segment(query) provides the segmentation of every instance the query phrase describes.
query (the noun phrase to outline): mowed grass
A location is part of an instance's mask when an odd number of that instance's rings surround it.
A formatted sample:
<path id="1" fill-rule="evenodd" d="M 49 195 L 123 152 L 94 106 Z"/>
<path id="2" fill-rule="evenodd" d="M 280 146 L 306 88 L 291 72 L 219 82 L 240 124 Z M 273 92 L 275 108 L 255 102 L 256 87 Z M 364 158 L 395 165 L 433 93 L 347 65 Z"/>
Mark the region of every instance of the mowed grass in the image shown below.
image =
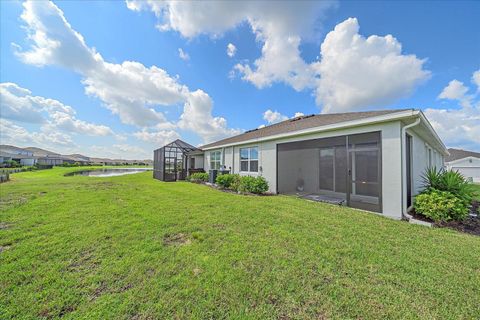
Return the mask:
<path id="1" fill-rule="evenodd" d="M 0 240 L 0 318 L 132 319 L 306 319 L 348 319 L 480 319 L 480 238 L 446 229 L 433 229 L 392 220 L 370 213 L 283 196 L 259 197 L 223 193 L 205 186 L 182 182 L 164 183 L 151 178 L 151 172 L 110 178 L 64 177 L 63 173 L 77 169 L 68 168 L 16 174 L 12 175 L 12 181 L 1 185 Z"/>

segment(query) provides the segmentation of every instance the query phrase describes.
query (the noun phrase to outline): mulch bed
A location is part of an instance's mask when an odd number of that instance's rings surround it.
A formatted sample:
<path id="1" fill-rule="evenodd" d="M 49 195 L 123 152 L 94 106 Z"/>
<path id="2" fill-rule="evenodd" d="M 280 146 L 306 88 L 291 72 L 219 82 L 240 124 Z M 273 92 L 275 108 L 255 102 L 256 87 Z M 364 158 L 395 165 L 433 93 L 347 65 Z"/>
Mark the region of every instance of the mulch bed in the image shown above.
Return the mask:
<path id="1" fill-rule="evenodd" d="M 268 192 L 261 194 L 257 194 L 246 192 L 238 192 L 233 190 L 227 189 L 220 187 L 217 185 L 206 182 L 194 182 L 192 183 L 202 184 L 210 187 L 217 190 L 228 193 L 240 195 L 251 196 L 274 196 L 277 194 Z"/>
<path id="2" fill-rule="evenodd" d="M 478 236 L 480 236 L 480 215 L 478 209 L 480 206 L 480 201 L 473 201 L 470 214 L 465 220 L 461 221 L 438 222 L 434 222 L 434 221 L 414 212 L 410 213 L 415 219 L 432 223 L 436 227 L 448 228 L 456 230 L 460 232 L 466 233 Z"/>

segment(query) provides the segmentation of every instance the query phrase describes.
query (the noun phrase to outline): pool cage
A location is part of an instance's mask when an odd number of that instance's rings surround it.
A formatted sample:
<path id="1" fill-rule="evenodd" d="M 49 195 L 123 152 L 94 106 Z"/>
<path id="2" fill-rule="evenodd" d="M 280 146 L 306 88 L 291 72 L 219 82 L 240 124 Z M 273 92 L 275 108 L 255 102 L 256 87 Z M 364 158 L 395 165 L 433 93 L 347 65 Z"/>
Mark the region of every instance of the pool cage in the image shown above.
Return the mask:
<path id="1" fill-rule="evenodd" d="M 199 149 L 181 140 L 178 139 L 173 142 L 164 146 L 164 147 L 154 150 L 153 175 L 154 178 L 162 181 L 170 181 L 185 180 L 187 173 L 187 158 L 189 152 L 198 150 Z"/>

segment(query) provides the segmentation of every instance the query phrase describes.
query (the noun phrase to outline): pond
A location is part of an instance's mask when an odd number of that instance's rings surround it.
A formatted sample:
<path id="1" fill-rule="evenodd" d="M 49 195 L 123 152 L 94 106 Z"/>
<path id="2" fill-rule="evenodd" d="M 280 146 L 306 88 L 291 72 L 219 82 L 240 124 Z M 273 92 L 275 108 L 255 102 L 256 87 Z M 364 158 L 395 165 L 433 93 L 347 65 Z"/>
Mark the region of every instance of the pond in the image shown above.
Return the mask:
<path id="1" fill-rule="evenodd" d="M 74 176 L 78 175 L 96 177 L 107 177 L 120 176 L 129 174 L 133 174 L 152 170 L 152 168 L 106 168 L 104 169 L 96 169 L 84 170 L 72 172 L 65 174 L 65 176 Z"/>

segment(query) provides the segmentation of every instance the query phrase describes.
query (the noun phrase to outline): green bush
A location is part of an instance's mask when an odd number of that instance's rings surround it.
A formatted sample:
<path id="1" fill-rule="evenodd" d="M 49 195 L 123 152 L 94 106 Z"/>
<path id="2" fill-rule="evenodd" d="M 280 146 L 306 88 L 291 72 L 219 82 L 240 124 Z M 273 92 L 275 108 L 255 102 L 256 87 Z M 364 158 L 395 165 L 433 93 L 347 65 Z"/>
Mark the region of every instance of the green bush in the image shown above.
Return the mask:
<path id="1" fill-rule="evenodd" d="M 243 192 L 258 194 L 262 194 L 268 191 L 268 183 L 264 177 L 259 176 L 255 177 L 249 176 L 242 176 L 239 182 L 238 191 Z"/>
<path id="2" fill-rule="evenodd" d="M 237 190 L 239 184 L 240 176 L 237 174 L 222 174 L 217 176 L 216 180 L 216 184 L 225 189 L 230 189 Z"/>
<path id="3" fill-rule="evenodd" d="M 429 188 L 424 192 L 416 196 L 414 206 L 416 212 L 437 222 L 455 220 L 463 220 L 468 214 L 469 210 L 468 206 L 470 202 L 457 196 L 450 192 L 438 190 L 433 188 Z"/>
<path id="4" fill-rule="evenodd" d="M 425 190 L 432 189 L 449 192 L 465 201 L 470 202 L 473 198 L 473 192 L 472 185 L 466 180 L 464 176 L 457 171 L 440 169 L 432 168 L 428 168 L 422 176 L 424 186 Z"/>
<path id="5" fill-rule="evenodd" d="M 198 172 L 191 174 L 189 177 L 189 181 L 191 182 L 198 183 L 203 182 L 207 182 L 209 179 L 209 174 L 207 173 Z"/>

